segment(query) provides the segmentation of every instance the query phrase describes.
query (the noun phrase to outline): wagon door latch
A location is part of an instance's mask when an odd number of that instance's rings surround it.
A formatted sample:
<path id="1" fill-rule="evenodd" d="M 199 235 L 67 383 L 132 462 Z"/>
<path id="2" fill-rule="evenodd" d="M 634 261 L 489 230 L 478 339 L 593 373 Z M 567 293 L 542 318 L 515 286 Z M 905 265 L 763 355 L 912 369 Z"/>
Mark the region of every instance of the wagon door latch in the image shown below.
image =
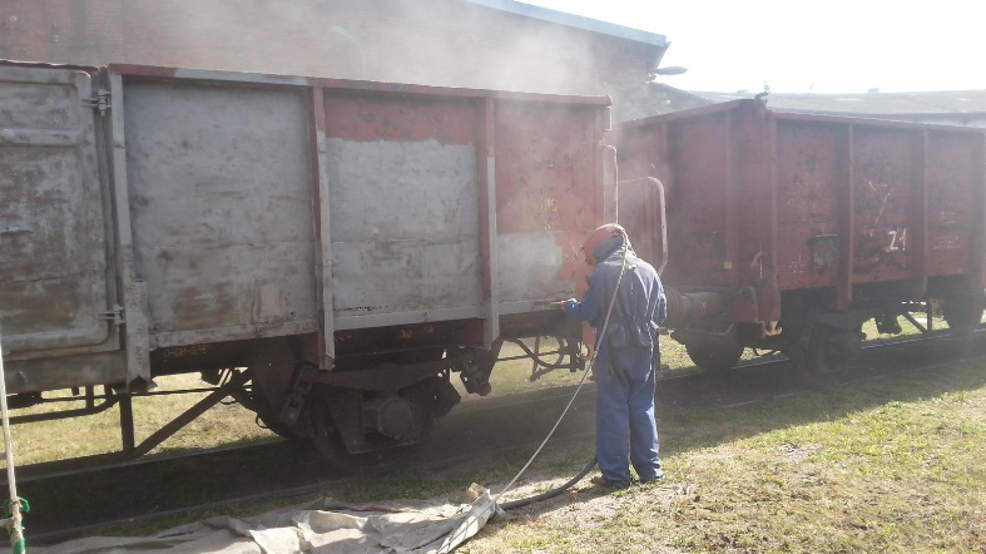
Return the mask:
<path id="1" fill-rule="evenodd" d="M 125 323 L 124 312 L 124 308 L 119 305 L 114 305 L 111 310 L 100 312 L 97 313 L 98 317 L 105 319 L 117 326 L 123 325 Z"/>
<path id="2" fill-rule="evenodd" d="M 83 98 L 81 101 L 83 105 L 97 110 L 100 116 L 104 116 L 110 108 L 110 92 L 105 89 L 98 89 L 92 97 L 88 98 Z"/>

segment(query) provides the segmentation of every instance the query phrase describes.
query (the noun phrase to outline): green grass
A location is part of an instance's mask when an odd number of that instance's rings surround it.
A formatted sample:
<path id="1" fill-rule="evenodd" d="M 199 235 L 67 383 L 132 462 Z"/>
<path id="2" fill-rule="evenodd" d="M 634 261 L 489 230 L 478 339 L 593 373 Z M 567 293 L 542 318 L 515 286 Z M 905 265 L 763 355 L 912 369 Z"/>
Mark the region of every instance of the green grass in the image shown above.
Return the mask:
<path id="1" fill-rule="evenodd" d="M 78 418 L 19 424 L 13 427 L 17 464 L 27 464 L 116 451 L 122 446 L 119 424 L 119 410 L 115 407 L 99 414 Z M 273 433 L 256 425 L 254 414 L 237 404 L 227 405 L 220 404 L 211 409 L 156 449 L 155 454 L 191 449 L 206 448 L 237 442 L 254 442 L 276 437 Z M 204 392 L 180 395 L 138 397 L 133 400 L 136 438 L 138 442 L 204 397 Z M 174 390 L 208 386 L 199 379 L 198 373 L 157 378 L 158 390 Z M 77 401 L 45 404 L 13 412 L 17 414 L 38 413 L 83 407 L 84 403 Z M 46 393 L 45 397 L 67 396 L 68 392 Z"/>
<path id="2" fill-rule="evenodd" d="M 699 552 L 982 552 L 986 541 L 986 365 L 982 359 L 928 371 L 912 369 L 848 387 L 833 386 L 766 403 L 732 410 L 692 410 L 660 421 L 667 481 L 657 486 L 635 487 L 612 499 L 613 504 L 603 514 L 601 525 L 585 525 L 586 513 L 593 513 L 595 497 L 576 498 L 575 503 L 539 507 L 516 522 L 493 524 L 463 551 L 468 552 L 658 552 L 669 549 Z"/>

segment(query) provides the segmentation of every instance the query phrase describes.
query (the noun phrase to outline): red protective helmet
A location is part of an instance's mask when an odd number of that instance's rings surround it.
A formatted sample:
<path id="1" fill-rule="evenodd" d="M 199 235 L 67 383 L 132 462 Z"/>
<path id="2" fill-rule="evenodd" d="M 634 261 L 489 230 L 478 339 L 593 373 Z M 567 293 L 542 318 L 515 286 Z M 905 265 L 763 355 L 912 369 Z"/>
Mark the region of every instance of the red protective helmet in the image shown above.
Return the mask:
<path id="1" fill-rule="evenodd" d="M 625 235 L 625 230 L 621 225 L 614 223 L 608 223 L 598 227 L 588 235 L 583 243 L 582 248 L 583 253 L 588 264 L 593 265 L 597 262 L 593 257 L 593 253 L 598 246 L 604 241 L 612 237 L 617 236 Z"/>

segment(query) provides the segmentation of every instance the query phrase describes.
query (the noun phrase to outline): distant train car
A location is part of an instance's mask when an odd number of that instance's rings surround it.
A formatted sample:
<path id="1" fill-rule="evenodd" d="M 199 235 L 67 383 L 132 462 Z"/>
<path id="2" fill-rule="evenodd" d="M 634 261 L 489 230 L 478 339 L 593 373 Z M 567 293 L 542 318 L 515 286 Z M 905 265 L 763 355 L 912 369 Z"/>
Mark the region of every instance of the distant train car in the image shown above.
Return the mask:
<path id="1" fill-rule="evenodd" d="M 85 386 L 107 385 L 107 398 L 121 405 L 125 449 L 134 450 L 129 400 L 159 375 L 199 371 L 253 410 L 276 432 L 311 439 L 327 452 L 342 444 L 349 453 L 414 442 L 460 399 L 448 380 L 457 372 L 470 392 L 487 394 L 489 375 L 501 341 L 530 336 L 559 336 L 564 365 L 581 366 L 580 329 L 547 303 L 583 291 L 587 269 L 577 249 L 586 232 L 615 214 L 615 152 L 601 141 L 609 123 L 608 98 L 558 96 L 136 66 L 82 68 L 5 63 L 0 68 L 0 316 L 9 391 L 21 393 L 21 404 L 37 400 L 41 391 Z"/>
<path id="2" fill-rule="evenodd" d="M 774 112 L 756 100 L 743 100 L 623 123 L 616 131 L 620 171 L 620 220 L 624 222 L 649 256 L 666 261 L 665 282 L 676 292 L 670 297 L 674 337 L 684 344 L 697 366 L 722 369 L 734 365 L 745 346 L 782 351 L 804 368 L 822 370 L 844 363 L 859 347 L 862 323 L 873 317 L 882 333 L 900 333 L 898 317 L 917 310 L 931 312 L 932 301 L 938 301 L 953 332 L 966 334 L 981 320 L 984 283 L 986 180 L 984 173 L 985 136 L 982 130 L 856 118 Z M 685 292 L 701 302 L 681 302 Z"/>

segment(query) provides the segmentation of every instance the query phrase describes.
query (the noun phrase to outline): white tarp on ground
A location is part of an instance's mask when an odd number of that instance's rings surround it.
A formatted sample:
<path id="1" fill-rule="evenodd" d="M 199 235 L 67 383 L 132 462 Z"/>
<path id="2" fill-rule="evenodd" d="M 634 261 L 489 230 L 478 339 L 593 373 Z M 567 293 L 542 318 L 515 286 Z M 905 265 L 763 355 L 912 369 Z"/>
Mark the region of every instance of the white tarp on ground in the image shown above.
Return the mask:
<path id="1" fill-rule="evenodd" d="M 339 554 L 443 553 L 449 552 L 481 529 L 494 513 L 495 506 L 488 490 L 484 490 L 472 504 L 448 504 L 420 509 L 379 506 L 349 506 L 326 500 L 317 503 L 310 509 L 272 512 L 251 518 L 215 517 L 203 521 L 174 528 L 149 537 L 92 537 L 70 541 L 46 548 L 34 547 L 29 550 L 34 554 L 121 554 L 140 553 L 197 554 L 205 552 L 216 554 L 286 554 L 290 553 Z"/>

